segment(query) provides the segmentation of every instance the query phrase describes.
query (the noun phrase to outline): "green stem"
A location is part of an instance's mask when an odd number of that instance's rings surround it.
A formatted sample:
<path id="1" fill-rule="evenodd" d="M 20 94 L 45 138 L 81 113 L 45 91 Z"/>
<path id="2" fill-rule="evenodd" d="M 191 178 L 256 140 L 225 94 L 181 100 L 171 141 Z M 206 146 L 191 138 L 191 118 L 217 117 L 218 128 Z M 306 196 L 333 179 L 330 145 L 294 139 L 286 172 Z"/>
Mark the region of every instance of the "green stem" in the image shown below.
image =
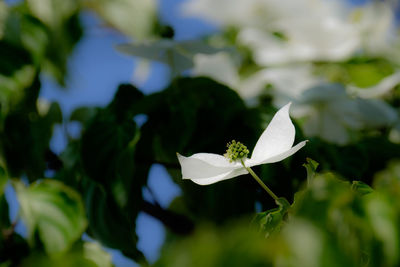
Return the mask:
<path id="1" fill-rule="evenodd" d="M 241 162 L 243 166 L 251 175 L 259 184 L 276 202 L 278 199 L 278 198 L 267 185 L 265 185 L 262 181 L 250 167 L 245 166 L 245 165 L 242 158 L 241 161 Z"/>

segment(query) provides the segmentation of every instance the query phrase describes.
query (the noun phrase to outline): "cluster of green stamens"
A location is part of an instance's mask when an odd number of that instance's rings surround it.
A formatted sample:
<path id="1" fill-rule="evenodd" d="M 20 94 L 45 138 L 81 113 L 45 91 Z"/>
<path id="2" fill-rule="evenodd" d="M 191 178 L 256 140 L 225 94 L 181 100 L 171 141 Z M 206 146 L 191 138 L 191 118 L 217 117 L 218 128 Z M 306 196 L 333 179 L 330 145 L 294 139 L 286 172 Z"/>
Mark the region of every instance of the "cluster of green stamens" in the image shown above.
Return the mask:
<path id="1" fill-rule="evenodd" d="M 233 140 L 231 142 L 227 144 L 227 149 L 225 154 L 223 155 L 230 161 L 228 162 L 233 162 L 240 159 L 247 158 L 249 151 L 245 145 L 240 142 L 235 142 L 237 141 Z"/>

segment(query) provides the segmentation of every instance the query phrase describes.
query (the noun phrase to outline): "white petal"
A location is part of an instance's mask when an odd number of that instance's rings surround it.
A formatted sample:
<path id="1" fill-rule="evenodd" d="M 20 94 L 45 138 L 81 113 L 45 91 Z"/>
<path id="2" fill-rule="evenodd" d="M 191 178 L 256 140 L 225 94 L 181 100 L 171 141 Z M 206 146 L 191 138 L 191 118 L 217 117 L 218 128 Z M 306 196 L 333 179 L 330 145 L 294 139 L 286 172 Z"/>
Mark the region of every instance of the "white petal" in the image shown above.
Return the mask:
<path id="1" fill-rule="evenodd" d="M 251 167 L 257 165 L 263 164 L 270 163 L 278 162 L 292 155 L 298 151 L 300 149 L 305 146 L 305 145 L 307 141 L 303 141 L 298 144 L 290 149 L 281 153 L 265 159 L 266 160 L 260 161 L 262 162 L 255 161 L 251 159 L 246 162 L 246 166 Z"/>
<path id="2" fill-rule="evenodd" d="M 183 179 L 205 179 L 227 174 L 238 168 L 238 164 L 230 164 L 226 159 L 219 155 L 213 154 L 203 153 L 195 154 L 191 157 L 187 157 L 177 154 L 180 163 L 182 168 L 182 175 Z"/>
<path id="3" fill-rule="evenodd" d="M 224 156 L 216 154 L 210 153 L 196 153 L 191 156 L 191 158 L 194 158 L 199 159 L 213 166 L 220 167 L 230 167 L 228 168 L 237 167 L 241 167 L 241 164 L 238 162 L 230 163 Z"/>
<path id="4" fill-rule="evenodd" d="M 256 144 L 252 154 L 251 159 L 254 162 L 262 162 L 268 159 L 281 154 L 285 152 L 291 148 L 293 144 L 295 136 L 295 129 L 293 124 L 289 116 L 289 110 L 291 102 L 280 109 L 274 116 L 270 123 L 266 129 L 262 134 Z"/>
<path id="5" fill-rule="evenodd" d="M 227 173 L 220 175 L 218 175 L 214 177 L 198 179 L 190 179 L 194 182 L 200 185 L 207 185 L 215 183 L 220 181 L 225 180 L 236 177 L 237 176 L 243 175 L 248 173 L 247 170 L 246 170 L 242 167 L 243 168 L 239 168 Z"/>

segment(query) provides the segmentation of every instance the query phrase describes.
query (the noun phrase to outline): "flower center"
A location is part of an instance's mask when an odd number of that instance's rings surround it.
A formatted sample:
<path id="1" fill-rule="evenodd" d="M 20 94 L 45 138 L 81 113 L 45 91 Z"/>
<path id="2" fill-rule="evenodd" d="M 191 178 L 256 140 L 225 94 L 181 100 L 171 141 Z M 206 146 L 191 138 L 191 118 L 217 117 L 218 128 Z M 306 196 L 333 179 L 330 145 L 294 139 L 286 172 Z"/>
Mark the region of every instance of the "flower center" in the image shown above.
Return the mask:
<path id="1" fill-rule="evenodd" d="M 230 163 L 231 163 L 240 159 L 243 159 L 248 157 L 249 151 L 245 145 L 240 142 L 235 142 L 237 141 L 233 140 L 231 142 L 227 144 L 227 149 L 225 155 L 224 153 L 224 157 L 228 159 Z"/>

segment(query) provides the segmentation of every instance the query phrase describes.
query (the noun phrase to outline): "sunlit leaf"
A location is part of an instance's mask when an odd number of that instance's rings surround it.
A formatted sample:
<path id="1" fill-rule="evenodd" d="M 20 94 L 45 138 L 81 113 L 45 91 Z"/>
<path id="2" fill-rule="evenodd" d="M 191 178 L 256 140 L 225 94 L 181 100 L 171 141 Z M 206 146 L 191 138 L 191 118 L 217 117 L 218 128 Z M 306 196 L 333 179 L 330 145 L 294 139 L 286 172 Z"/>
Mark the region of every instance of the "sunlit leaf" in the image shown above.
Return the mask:
<path id="1" fill-rule="evenodd" d="M 72 245 L 76 241 L 80 238 L 87 225 L 83 203 L 78 193 L 60 182 L 52 180 L 41 180 L 27 187 L 20 182 L 13 182 L 21 209 L 21 216 L 25 223 L 28 229 L 28 238 L 33 244 L 35 232 L 39 234 L 40 241 L 42 242 L 47 253 L 52 254 L 67 251 Z"/>
<path id="2" fill-rule="evenodd" d="M 153 36 L 153 32 L 156 22 L 157 1 L 151 0 L 98 0 L 91 0 L 86 3 L 98 13 L 100 17 L 110 25 L 130 37 L 134 39 L 142 40 Z"/>
<path id="3" fill-rule="evenodd" d="M 109 267 L 113 266 L 111 260 L 111 256 L 100 247 L 99 244 L 90 242 L 86 242 L 82 243 L 74 244 L 74 247 L 64 254 L 58 255 L 54 255 L 51 257 L 49 257 L 45 254 L 39 251 L 35 251 L 28 257 L 23 260 L 22 266 L 51 266 L 70 267 L 74 266 L 91 267 Z"/>

